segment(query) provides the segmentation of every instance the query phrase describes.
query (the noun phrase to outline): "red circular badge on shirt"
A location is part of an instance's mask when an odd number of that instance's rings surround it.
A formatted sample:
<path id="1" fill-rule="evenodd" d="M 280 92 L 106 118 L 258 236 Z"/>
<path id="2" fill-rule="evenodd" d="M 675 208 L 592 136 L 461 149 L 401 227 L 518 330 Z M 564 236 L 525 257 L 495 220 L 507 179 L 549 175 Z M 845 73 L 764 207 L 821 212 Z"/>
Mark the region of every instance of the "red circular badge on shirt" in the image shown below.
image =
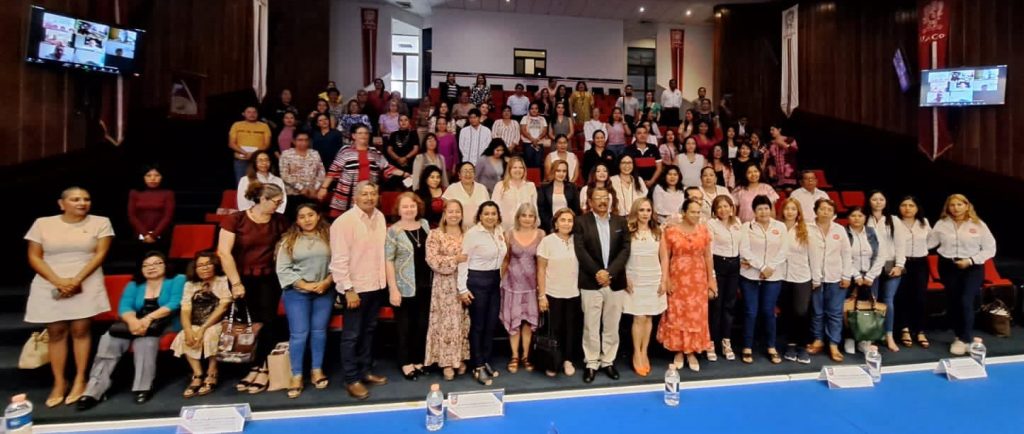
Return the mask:
<path id="1" fill-rule="evenodd" d="M 971 228 L 967 231 L 971 234 L 976 234 L 977 232 L 978 231 L 974 228 Z"/>
<path id="2" fill-rule="evenodd" d="M 776 229 L 775 229 L 771 231 L 772 235 L 779 235 L 779 231 Z"/>
<path id="3" fill-rule="evenodd" d="M 833 239 L 838 241 L 840 238 L 841 237 L 837 234 L 833 234 Z"/>

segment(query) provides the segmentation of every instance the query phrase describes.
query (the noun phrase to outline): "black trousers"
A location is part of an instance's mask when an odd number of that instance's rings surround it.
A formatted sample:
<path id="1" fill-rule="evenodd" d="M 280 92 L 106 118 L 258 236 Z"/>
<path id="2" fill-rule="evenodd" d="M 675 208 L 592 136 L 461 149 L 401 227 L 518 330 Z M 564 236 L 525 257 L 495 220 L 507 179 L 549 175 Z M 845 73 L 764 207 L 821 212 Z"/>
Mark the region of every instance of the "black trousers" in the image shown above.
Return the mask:
<path id="1" fill-rule="evenodd" d="M 490 361 L 493 345 L 493 339 L 499 320 L 501 298 L 500 287 L 500 270 L 483 271 L 469 270 L 467 285 L 474 299 L 469 308 L 471 321 L 469 337 L 472 368 L 482 367 Z"/>
<path id="2" fill-rule="evenodd" d="M 239 308 L 247 307 L 254 323 L 262 323 L 262 327 L 259 332 L 254 353 L 253 366 L 261 366 L 277 343 L 289 339 L 287 322 L 285 318 L 277 315 L 282 292 L 277 276 L 273 273 L 256 276 L 241 276 L 241 282 L 245 288 L 246 294 L 244 298 L 235 302 L 240 303 Z"/>
<path id="3" fill-rule="evenodd" d="M 927 316 L 926 311 L 926 302 L 927 286 L 929 278 L 929 266 L 927 257 L 907 257 L 905 265 L 905 271 L 900 283 L 896 296 L 897 309 L 895 318 L 896 330 L 908 329 L 912 334 L 916 334 L 924 330 Z"/>
<path id="4" fill-rule="evenodd" d="M 361 380 L 368 375 L 373 367 L 373 360 L 372 353 L 374 336 L 378 321 L 379 311 L 387 299 L 387 289 L 358 293 L 360 300 L 360 306 L 354 310 L 346 307 L 343 313 L 344 325 L 341 336 L 341 361 L 346 384 L 351 384 Z"/>
<path id="5" fill-rule="evenodd" d="M 709 324 L 710 332 L 713 343 L 719 342 L 723 339 L 730 339 L 733 325 L 735 308 L 739 287 L 739 276 L 740 264 L 739 257 L 729 258 L 715 255 L 713 259 L 719 296 L 709 301 Z"/>
<path id="6" fill-rule="evenodd" d="M 417 288 L 416 293 L 413 297 L 402 297 L 401 306 L 393 308 L 395 315 L 397 334 L 397 359 L 399 366 L 420 364 L 424 364 L 431 296 L 430 286 Z"/>
<path id="7" fill-rule="evenodd" d="M 563 361 L 578 362 L 582 348 L 582 315 L 581 298 L 578 296 L 566 299 L 555 298 L 549 296 L 549 322 L 546 327 L 551 327 L 551 331 L 562 347 Z"/>
<path id="8" fill-rule="evenodd" d="M 973 265 L 961 270 L 956 266 L 953 260 L 940 256 L 939 265 L 940 280 L 945 288 L 947 303 L 947 318 L 957 338 L 966 343 L 971 342 L 973 335 L 973 328 L 975 317 L 975 302 L 980 293 L 984 278 L 983 264 Z"/>
<path id="9" fill-rule="evenodd" d="M 782 303 L 784 321 L 787 325 L 786 330 L 788 343 L 792 345 L 805 346 L 811 342 L 810 327 L 810 318 L 809 311 L 813 286 L 811 281 L 797 283 L 793 282 L 783 282 L 782 289 L 783 302 Z"/>

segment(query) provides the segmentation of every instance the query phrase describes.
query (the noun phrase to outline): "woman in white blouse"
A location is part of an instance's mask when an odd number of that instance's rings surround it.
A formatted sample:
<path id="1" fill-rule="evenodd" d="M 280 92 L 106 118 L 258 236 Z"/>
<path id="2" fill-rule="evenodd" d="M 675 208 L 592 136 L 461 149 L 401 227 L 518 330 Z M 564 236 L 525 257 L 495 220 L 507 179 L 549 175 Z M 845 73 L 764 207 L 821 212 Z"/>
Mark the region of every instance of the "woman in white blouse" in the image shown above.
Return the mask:
<path id="1" fill-rule="evenodd" d="M 642 179 L 635 175 L 635 162 L 632 156 L 623 154 L 619 160 L 619 174 L 610 178 L 610 183 L 615 196 L 618 202 L 617 207 L 617 214 L 624 217 L 628 215 L 632 207 L 633 202 L 638 199 L 647 196 L 648 190 Z"/>
<path id="2" fill-rule="evenodd" d="M 682 181 L 685 187 L 701 185 L 700 179 L 702 169 L 707 165 L 705 157 L 697 152 L 697 143 L 695 137 L 691 136 L 684 139 L 684 152 L 680 154 L 676 157 L 676 163 L 682 175 Z"/>
<path id="3" fill-rule="evenodd" d="M 661 177 L 654 189 L 653 196 L 654 209 L 658 223 L 664 224 L 671 218 L 679 214 L 680 208 L 686 197 L 681 181 L 681 176 L 679 170 L 676 166 L 669 165 L 665 167 L 665 175 Z"/>
<path id="4" fill-rule="evenodd" d="M 939 256 L 939 275 L 946 292 L 948 305 L 947 312 L 956 337 L 950 347 L 950 353 L 960 356 L 966 353 L 967 343 L 972 341 L 973 335 L 972 327 L 974 323 L 974 301 L 980 292 L 984 277 L 984 263 L 996 255 L 996 242 L 989 228 L 978 216 L 973 206 L 966 197 L 960 194 L 953 194 L 948 197 L 944 204 L 942 213 L 928 237 L 929 248 L 936 248 Z"/>
<path id="5" fill-rule="evenodd" d="M 575 153 L 569 151 L 569 140 L 567 136 L 560 134 L 554 138 L 555 150 L 549 153 L 545 160 L 544 166 L 545 170 L 550 171 L 553 162 L 560 160 L 567 162 L 569 168 L 568 177 L 569 182 L 575 184 L 578 180 L 580 176 L 579 161 Z M 551 176 L 549 173 L 545 175 Z"/>
<path id="6" fill-rule="evenodd" d="M 277 172 L 269 152 L 260 150 L 253 153 L 250 160 L 250 164 L 246 176 L 239 179 L 236 198 L 239 211 L 244 211 L 254 206 L 256 204 L 244 196 L 250 183 L 257 181 L 264 184 L 273 184 L 279 186 L 282 191 L 286 191 L 284 181 L 273 172 Z M 283 196 L 283 200 L 276 210 L 277 213 L 284 214 L 287 204 L 287 196 Z"/>
<path id="7" fill-rule="evenodd" d="M 927 286 L 929 277 L 928 250 L 928 238 L 931 228 L 927 219 L 922 217 L 916 199 L 912 195 L 903 198 L 899 204 L 899 221 L 896 223 L 904 228 L 906 235 L 904 245 L 896 247 L 903 250 L 906 259 L 904 271 L 897 294 L 896 304 L 900 305 L 901 314 L 895 317 L 896 325 L 901 331 L 901 343 L 906 347 L 912 347 L 915 339 L 920 346 L 926 349 L 931 346 L 924 331 L 926 316 L 925 307 Z"/>
<path id="8" fill-rule="evenodd" d="M 536 186 L 526 179 L 526 166 L 524 161 L 521 157 L 515 156 L 508 159 L 508 168 L 502 181 L 495 185 L 491 200 L 498 204 L 501 214 L 502 220 L 501 224 L 504 231 L 514 228 L 515 214 L 520 204 L 529 203 L 536 209 L 538 196 Z"/>
<path id="9" fill-rule="evenodd" d="M 808 354 L 817 354 L 824 349 L 823 340 L 827 338 L 829 343 L 830 357 L 834 362 L 841 363 L 844 357 L 838 348 L 842 333 L 842 309 L 850 283 L 851 267 L 849 239 L 844 228 L 833 221 L 836 207 L 831 199 L 818 199 L 814 205 L 815 216 L 814 225 L 810 228 L 811 240 L 811 262 L 812 284 L 815 289 L 812 293 L 811 333 L 815 340 L 807 348 Z"/>
<path id="10" fill-rule="evenodd" d="M 856 206 L 851 208 L 848 215 L 849 223 L 847 227 L 847 231 L 851 245 L 851 279 L 853 283 L 853 290 L 850 297 L 862 297 L 864 288 L 869 290 L 872 297 L 877 299 L 878 287 L 878 278 L 882 271 L 884 261 L 880 252 L 878 237 L 874 229 L 866 226 L 867 217 L 862 207 Z M 855 350 L 854 341 L 850 336 L 844 342 L 844 351 L 848 354 L 854 354 Z M 869 342 L 862 341 L 857 343 L 862 352 L 866 352 Z"/>
<path id="11" fill-rule="evenodd" d="M 703 199 L 703 207 L 702 212 L 706 219 L 710 219 L 716 209 L 713 205 L 714 200 L 719 196 L 730 196 L 730 203 L 734 203 L 731 196 L 730 190 L 726 187 L 716 184 L 717 177 L 713 167 L 707 166 L 701 170 L 701 183 L 699 187 L 701 191 Z M 735 215 L 735 208 L 732 213 Z"/>
<path id="12" fill-rule="evenodd" d="M 581 306 L 580 291 L 578 285 L 578 261 L 575 252 L 572 233 L 575 215 L 569 208 L 561 208 L 555 212 L 553 233 L 545 237 L 538 246 L 537 255 L 538 297 L 540 312 L 548 312 L 547 325 L 558 341 L 567 343 L 561 352 L 563 372 L 567 376 L 572 376 L 575 372 L 573 361 L 578 357 L 579 345 L 574 344 L 582 341 Z M 549 370 L 545 373 L 550 377 L 557 375 L 555 371 Z"/>
<path id="13" fill-rule="evenodd" d="M 457 200 L 463 205 L 464 213 L 463 225 L 466 230 L 476 223 L 475 217 L 479 206 L 484 202 L 488 201 L 488 191 L 484 185 L 475 181 L 476 172 L 473 164 L 469 162 L 462 162 L 458 166 L 456 171 L 460 182 L 450 185 L 445 191 L 442 196 L 445 200 Z"/>
<path id="14" fill-rule="evenodd" d="M 465 234 L 463 241 L 462 254 L 466 256 L 466 262 L 460 262 L 458 268 L 458 290 L 463 303 L 469 305 L 470 315 L 470 331 L 469 335 L 471 359 L 469 364 L 473 369 L 473 376 L 481 385 L 490 385 L 498 373 L 489 364 L 492 350 L 494 333 L 498 325 L 501 299 L 500 285 L 502 265 L 508 248 L 501 226 L 501 217 L 499 206 L 491 200 L 480 205 L 476 217 L 478 223 Z"/>
<path id="15" fill-rule="evenodd" d="M 904 272 L 906 260 L 904 245 L 907 234 L 906 227 L 898 223 L 898 217 L 886 214 L 887 199 L 881 191 L 873 191 L 868 194 L 870 213 L 867 218 L 867 226 L 874 228 L 879 244 L 879 255 L 883 263 L 883 269 L 878 279 L 879 300 L 888 306 L 884 323 L 886 335 L 886 344 L 890 352 L 898 352 L 899 348 L 896 343 L 893 335 L 895 310 L 894 301 Z"/>
<path id="16" fill-rule="evenodd" d="M 712 342 L 719 342 L 723 356 L 728 360 L 735 360 L 730 338 L 734 317 L 734 308 L 739 290 L 740 256 L 740 243 L 742 236 L 740 221 L 735 217 L 735 207 L 729 195 L 721 195 L 712 200 L 715 218 L 707 220 L 707 226 L 712 235 L 711 251 L 712 250 L 715 274 L 719 291 L 719 297 L 709 300 L 709 319 Z M 709 360 L 717 359 L 717 354 L 712 347 L 708 352 Z"/>
<path id="17" fill-rule="evenodd" d="M 788 343 L 783 359 L 809 365 L 810 359 L 805 346 L 811 343 L 810 334 L 809 312 L 813 287 L 811 271 L 809 232 L 799 201 L 793 198 L 788 198 L 782 203 L 781 219 L 787 228 L 787 256 L 782 287 L 783 307 L 783 315 L 786 319 Z"/>
<path id="18" fill-rule="evenodd" d="M 754 220 L 743 225 L 741 233 L 740 253 L 744 266 L 741 270 L 740 287 L 743 294 L 745 310 L 744 341 L 742 361 L 748 364 L 753 363 L 753 347 L 757 321 L 759 316 L 763 321 L 766 338 L 767 354 L 772 364 L 780 364 L 782 360 L 776 349 L 776 326 L 775 309 L 781 289 L 781 282 L 784 270 L 779 270 L 785 262 L 787 251 L 786 236 L 787 228 L 783 223 L 773 218 L 774 213 L 772 203 L 767 196 L 759 195 L 753 199 Z"/>

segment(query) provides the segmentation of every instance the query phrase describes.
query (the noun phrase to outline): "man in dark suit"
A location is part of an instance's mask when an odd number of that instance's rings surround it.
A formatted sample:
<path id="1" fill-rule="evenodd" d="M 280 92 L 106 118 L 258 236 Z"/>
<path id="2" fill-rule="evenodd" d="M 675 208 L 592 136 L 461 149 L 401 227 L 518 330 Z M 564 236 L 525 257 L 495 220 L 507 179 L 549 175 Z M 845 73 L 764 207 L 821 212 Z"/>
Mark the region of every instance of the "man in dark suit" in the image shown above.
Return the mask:
<path id="1" fill-rule="evenodd" d="M 619 379 L 619 374 L 613 364 L 619 346 L 619 324 L 625 299 L 626 277 L 625 270 L 630 251 L 630 237 L 625 219 L 610 212 L 611 192 L 605 188 L 597 187 L 588 190 L 588 205 L 591 212 L 583 215 L 577 220 L 574 229 L 574 246 L 580 266 L 578 281 L 581 292 L 581 300 L 584 319 L 583 344 L 586 367 L 583 377 L 584 382 L 589 383 L 593 381 L 597 371 L 602 369 L 611 379 Z"/>

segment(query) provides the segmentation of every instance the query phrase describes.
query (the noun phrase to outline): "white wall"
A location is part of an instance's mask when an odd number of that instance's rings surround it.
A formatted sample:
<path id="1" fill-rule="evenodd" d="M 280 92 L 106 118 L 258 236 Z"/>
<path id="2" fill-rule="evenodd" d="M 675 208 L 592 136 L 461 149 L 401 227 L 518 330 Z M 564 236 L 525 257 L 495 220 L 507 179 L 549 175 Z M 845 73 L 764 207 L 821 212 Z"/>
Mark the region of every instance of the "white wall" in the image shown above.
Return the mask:
<path id="1" fill-rule="evenodd" d="M 382 4 L 360 3 L 349 0 L 331 0 L 331 28 L 328 52 L 329 60 L 329 79 L 334 80 L 345 98 L 352 98 L 359 88 L 368 87 L 372 83 L 362 83 L 363 70 L 362 43 L 360 8 L 365 7 L 378 8 L 378 31 L 376 72 L 378 77 L 382 77 L 386 83 L 390 83 L 392 19 L 397 19 L 416 27 L 422 27 L 423 19 L 398 8 Z"/>
<path id="2" fill-rule="evenodd" d="M 656 56 L 657 66 L 657 83 L 660 88 L 667 89 L 671 73 L 671 51 L 670 30 L 674 28 L 684 28 L 683 73 L 683 81 L 680 85 L 684 99 L 691 100 L 697 98 L 697 89 L 702 86 L 708 88 L 708 95 L 714 95 L 715 84 L 713 80 L 713 40 L 714 28 L 710 26 L 684 26 L 668 24 L 658 24 Z"/>
<path id="3" fill-rule="evenodd" d="M 471 11 L 435 8 L 427 24 L 433 29 L 433 46 L 432 69 L 436 71 L 450 71 L 513 74 L 513 48 L 547 49 L 547 74 L 555 76 L 583 77 L 621 80 L 625 78 L 625 52 L 622 20 L 613 20 Z"/>

